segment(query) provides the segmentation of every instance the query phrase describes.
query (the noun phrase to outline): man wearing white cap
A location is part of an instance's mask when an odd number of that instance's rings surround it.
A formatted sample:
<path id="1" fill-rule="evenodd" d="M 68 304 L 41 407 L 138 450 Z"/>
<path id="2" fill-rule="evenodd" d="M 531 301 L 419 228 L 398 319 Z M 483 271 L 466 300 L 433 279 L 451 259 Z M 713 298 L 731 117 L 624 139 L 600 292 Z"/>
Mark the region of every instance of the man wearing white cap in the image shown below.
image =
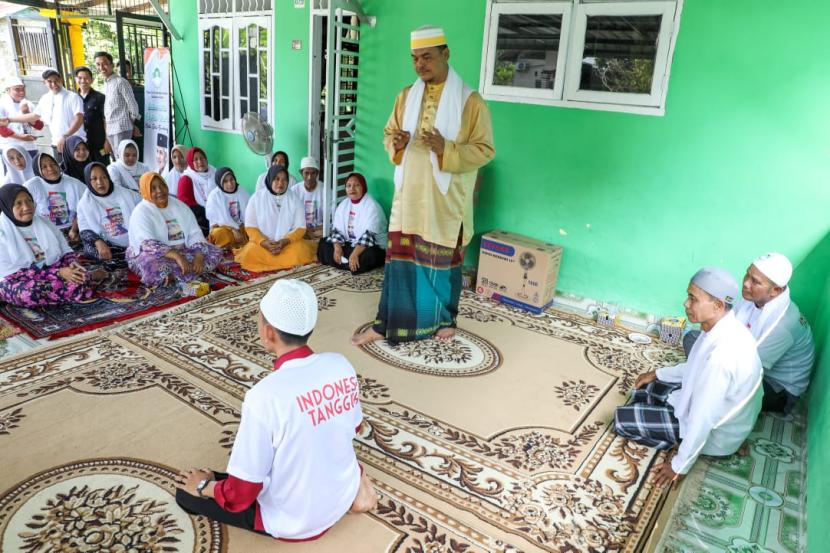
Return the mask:
<path id="1" fill-rule="evenodd" d="M 323 221 L 324 217 L 323 206 L 323 201 L 326 185 L 318 181 L 319 167 L 317 160 L 313 157 L 308 156 L 301 159 L 301 173 L 303 180 L 293 185 L 291 190 L 300 200 L 304 208 L 307 231 L 305 239 L 318 241 L 323 233 Z"/>
<path id="2" fill-rule="evenodd" d="M 190 514 L 204 515 L 217 521 L 288 541 L 307 541 L 322 537 L 346 512 L 364 512 L 375 508 L 377 497 L 371 483 L 357 461 L 352 441 L 362 421 L 357 375 L 345 356 L 335 353 L 315 353 L 306 345 L 317 320 L 317 299 L 312 288 L 302 281 L 285 279 L 275 282 L 261 301 L 258 321 L 259 337 L 265 349 L 276 355 L 273 372 L 261 380 L 245 394 L 240 422 L 228 465 L 227 474 L 196 468 L 180 473 L 176 501 Z"/>
<path id="3" fill-rule="evenodd" d="M 8 123 L 0 131 L 0 150 L 4 150 L 9 147 L 21 147 L 27 151 L 32 158 L 39 152 L 35 143 L 36 138 L 32 133 L 32 129 L 43 129 L 43 123 L 37 120 L 33 124 L 5 121 L 10 117 L 16 117 L 34 112 L 36 106 L 25 98 L 26 91 L 23 81 L 18 77 L 13 77 L 6 81 L 5 88 L 6 93 L 0 98 L 0 123 Z"/>
<path id="4" fill-rule="evenodd" d="M 488 163 L 495 155 L 490 114 L 481 96 L 466 85 L 448 62 L 450 53 L 443 29 L 429 26 L 416 29 L 410 35 L 410 51 L 417 78 L 415 83 L 400 92 L 384 131 L 386 149 L 395 168 L 394 181 L 395 187 L 390 216 L 383 291 L 374 325 L 351 340 L 356 346 L 384 338 L 394 342 L 429 338 L 450 339 L 454 334 L 461 287 L 461 268 L 465 247 L 473 236 L 473 197 L 478 169 Z"/>
<path id="5" fill-rule="evenodd" d="M 742 299 L 735 305 L 735 317 L 745 325 L 756 340 L 758 351 L 764 370 L 764 397 L 763 410 L 788 413 L 794 406 L 798 398 L 807 390 L 814 361 L 815 349 L 810 327 L 797 306 L 791 299 L 788 284 L 792 275 L 792 265 L 786 257 L 779 253 L 768 253 L 757 258 L 748 268 L 743 280 Z"/>
<path id="6" fill-rule="evenodd" d="M 637 378 L 630 403 L 615 410 L 615 430 L 618 435 L 641 444 L 665 450 L 680 444 L 675 457 L 654 468 L 656 485 L 669 484 L 688 472 L 700 454 L 723 456 L 736 453 L 752 430 L 761 408 L 763 392 L 761 365 L 752 335 L 736 318 L 732 306 L 738 292 L 738 284 L 728 271 L 715 267 L 706 267 L 697 272 L 690 281 L 684 306 L 689 321 L 700 324 L 703 332 L 695 343 L 686 362 L 642 374 Z"/>

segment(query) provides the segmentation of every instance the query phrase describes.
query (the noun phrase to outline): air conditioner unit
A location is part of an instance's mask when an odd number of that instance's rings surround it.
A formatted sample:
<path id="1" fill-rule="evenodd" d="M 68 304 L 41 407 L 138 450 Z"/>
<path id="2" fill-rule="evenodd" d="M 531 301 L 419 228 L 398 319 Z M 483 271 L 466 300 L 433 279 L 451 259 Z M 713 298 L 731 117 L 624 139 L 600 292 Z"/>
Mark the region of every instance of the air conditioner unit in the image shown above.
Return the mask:
<path id="1" fill-rule="evenodd" d="M 529 69 L 529 65 L 527 61 L 522 60 L 517 62 L 516 67 L 516 71 L 523 72 L 528 70 Z"/>

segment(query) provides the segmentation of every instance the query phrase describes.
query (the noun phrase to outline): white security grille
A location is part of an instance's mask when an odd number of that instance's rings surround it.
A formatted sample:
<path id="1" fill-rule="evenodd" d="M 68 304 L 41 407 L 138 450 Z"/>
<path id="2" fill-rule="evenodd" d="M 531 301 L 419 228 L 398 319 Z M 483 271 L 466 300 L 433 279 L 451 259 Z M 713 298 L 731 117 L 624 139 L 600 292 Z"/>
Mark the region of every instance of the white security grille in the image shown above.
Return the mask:
<path id="1" fill-rule="evenodd" d="M 240 14 L 258 12 L 270 12 L 273 8 L 273 3 L 268 0 L 199 0 L 199 15 L 217 15 Z"/>

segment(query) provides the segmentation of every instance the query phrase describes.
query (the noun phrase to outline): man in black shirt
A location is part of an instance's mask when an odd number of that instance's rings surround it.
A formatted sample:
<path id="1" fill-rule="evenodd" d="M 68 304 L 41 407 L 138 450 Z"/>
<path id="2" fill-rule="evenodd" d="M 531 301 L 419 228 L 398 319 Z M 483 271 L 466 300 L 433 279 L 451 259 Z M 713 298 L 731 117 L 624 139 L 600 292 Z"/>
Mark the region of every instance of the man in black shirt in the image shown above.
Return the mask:
<path id="1" fill-rule="evenodd" d="M 74 72 L 79 94 L 83 100 L 84 108 L 84 125 L 87 136 L 87 144 L 89 148 L 91 157 L 94 161 L 98 161 L 105 164 L 109 164 L 109 157 L 104 151 L 104 144 L 106 137 L 104 122 L 104 109 L 105 95 L 91 88 L 93 80 L 91 70 L 85 66 L 76 67 Z"/>

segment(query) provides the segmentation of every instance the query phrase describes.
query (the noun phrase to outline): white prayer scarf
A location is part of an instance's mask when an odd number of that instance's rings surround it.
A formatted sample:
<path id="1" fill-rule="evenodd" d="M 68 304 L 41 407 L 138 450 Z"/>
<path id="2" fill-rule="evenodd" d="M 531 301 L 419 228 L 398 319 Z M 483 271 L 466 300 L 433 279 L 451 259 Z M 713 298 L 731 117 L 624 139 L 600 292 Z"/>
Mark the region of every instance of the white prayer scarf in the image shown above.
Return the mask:
<path id="1" fill-rule="evenodd" d="M 296 195 L 288 191 L 278 197 L 266 189 L 255 192 L 248 205 L 245 214 L 245 227 L 250 228 L 257 228 L 260 232 L 271 240 L 280 240 L 293 231 L 306 228 L 304 209 Z"/>
<path id="2" fill-rule="evenodd" d="M 135 208 L 141 200 L 140 196 L 131 190 L 113 185 L 113 192 L 106 197 L 97 196 L 87 189 L 78 205 L 78 223 L 80 231 L 89 230 L 94 232 L 106 241 L 125 248 L 129 243 L 128 234 L 130 226 L 130 218 Z M 109 215 L 116 208 L 120 211 L 123 221 L 123 226 L 128 232 L 127 234 L 112 235 L 110 231 L 114 222 Z"/>
<path id="3" fill-rule="evenodd" d="M 167 206 L 163 211 L 153 203 L 147 200 L 142 200 L 133 211 L 130 219 L 129 240 L 130 248 L 134 254 L 138 254 L 143 243 L 148 240 L 153 240 L 169 245 L 168 228 L 166 218 L 176 219 L 184 235 L 185 245 L 189 247 L 200 242 L 206 241 L 190 208 L 175 198 L 169 197 Z"/>
<path id="4" fill-rule="evenodd" d="M 188 167 L 181 176 L 189 176 L 193 182 L 193 191 L 196 202 L 202 207 L 206 206 L 207 198 L 212 191 L 216 188 L 215 179 L 216 168 L 209 164 L 207 172 L 198 172 Z"/>
<path id="5" fill-rule="evenodd" d="M 355 245 L 357 241 L 367 231 L 374 233 L 376 246 L 386 249 L 388 224 L 384 211 L 375 199 L 366 193 L 356 205 L 347 197 L 339 204 L 334 214 L 334 228 Z M 350 211 L 354 211 L 353 230 L 354 239 L 349 239 L 348 220 Z"/>
<path id="6" fill-rule="evenodd" d="M 211 227 L 218 225 L 230 227 L 238 230 L 241 224 L 244 220 L 247 206 L 250 200 L 250 195 L 239 186 L 236 191 L 230 195 L 217 187 L 209 194 L 205 209 L 206 215 Z M 236 202 L 238 211 L 238 221 L 233 218 L 230 210 L 232 202 Z"/>
<path id="7" fill-rule="evenodd" d="M 789 288 L 785 288 L 781 294 L 766 304 L 759 310 L 752 301 L 741 299 L 733 309 L 736 317 L 744 325 L 751 323 L 749 330 L 759 346 L 769 335 L 782 319 L 789 308 L 791 301 Z M 756 320 L 749 321 L 757 311 L 761 311 Z"/>
<path id="8" fill-rule="evenodd" d="M 138 146 L 133 140 L 125 139 L 120 142 L 118 146 L 118 161 L 110 164 L 107 168 L 113 183 L 137 192 L 139 191 L 138 183 L 143 174 L 151 170 L 145 163 L 138 161 L 132 165 L 127 165 L 123 160 L 124 152 L 127 146 L 132 145 L 138 153 Z"/>
<path id="9" fill-rule="evenodd" d="M 464 106 L 472 91 L 461 79 L 451 66 L 443 88 L 436 115 L 434 126 L 446 140 L 455 141 L 461 126 Z M 404 110 L 402 130 L 410 133 L 411 139 L 405 150 L 401 163 L 395 167 L 394 183 L 398 191 L 403 184 L 404 170 L 409 149 L 416 135 L 423 97 L 426 86 L 422 79 L 418 78 L 408 92 Z M 430 159 L 433 170 L 433 175 L 440 191 L 443 195 L 447 194 L 452 177 L 452 173 L 440 170 L 438 158 L 435 152 L 430 151 Z"/>
<path id="10" fill-rule="evenodd" d="M 35 256 L 29 244 L 18 227 L 4 214 L 0 214 L 0 242 L 3 246 L 0 250 L 0 279 L 5 278 L 23 269 L 30 267 L 35 261 Z M 63 255 L 72 251 L 63 235 L 48 219 L 35 215 L 30 228 L 44 254 L 44 265 L 51 265 L 58 261 Z"/>
<path id="11" fill-rule="evenodd" d="M 6 174 L 2 181 L 2 185 L 11 183 L 22 184 L 35 177 L 31 156 L 25 148 L 18 146 L 7 146 L 3 151 L 2 155 L 6 170 Z M 13 148 L 23 157 L 26 164 L 24 169 L 20 170 L 13 166 L 9 160 L 8 155 L 8 151 Z"/>

